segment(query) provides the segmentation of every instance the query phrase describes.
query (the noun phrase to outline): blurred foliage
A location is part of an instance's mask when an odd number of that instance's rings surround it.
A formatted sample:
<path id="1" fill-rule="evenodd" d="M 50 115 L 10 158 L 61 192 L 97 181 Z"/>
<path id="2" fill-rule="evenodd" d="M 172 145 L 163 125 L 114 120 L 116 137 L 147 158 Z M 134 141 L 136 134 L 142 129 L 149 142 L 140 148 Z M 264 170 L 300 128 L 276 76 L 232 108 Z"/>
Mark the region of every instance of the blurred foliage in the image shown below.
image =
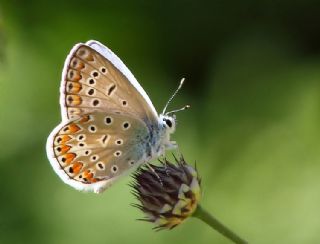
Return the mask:
<path id="1" fill-rule="evenodd" d="M 318 212 L 320 182 L 319 178 L 320 166 L 320 34 L 319 1 L 192 1 L 188 0 L 160 1 L 82 1 L 0 0 L 0 176 L 3 183 L 0 207 L 0 243 L 151 243 L 222 243 L 229 242 L 194 218 L 173 231 L 153 232 L 149 224 L 134 222 L 142 215 L 128 204 L 134 201 L 127 186 L 128 176 L 101 195 L 79 193 L 61 182 L 51 168 L 45 154 L 45 139 L 60 119 L 58 100 L 61 71 L 65 57 L 75 43 L 95 39 L 107 45 L 125 62 L 148 93 L 159 112 L 182 77 L 187 77 L 186 85 L 170 107 L 174 108 L 191 103 L 192 109 L 178 114 L 179 125 L 173 138 L 180 143 L 180 150 L 189 162 L 196 161 L 203 180 L 204 192 L 203 205 L 231 228 L 252 243 L 319 243 L 320 218 Z"/>
<path id="2" fill-rule="evenodd" d="M 4 51 L 5 47 L 4 34 L 2 18 L 1 11 L 0 14 L 0 62 L 2 62 L 4 58 Z"/>

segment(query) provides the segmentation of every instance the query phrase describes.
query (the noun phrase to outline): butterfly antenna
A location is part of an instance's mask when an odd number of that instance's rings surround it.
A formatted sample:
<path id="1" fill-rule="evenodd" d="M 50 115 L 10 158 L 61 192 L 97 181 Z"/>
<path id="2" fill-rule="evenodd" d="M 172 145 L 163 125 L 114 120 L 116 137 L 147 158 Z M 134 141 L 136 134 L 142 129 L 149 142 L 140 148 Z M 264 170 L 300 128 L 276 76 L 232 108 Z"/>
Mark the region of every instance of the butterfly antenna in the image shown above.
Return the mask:
<path id="1" fill-rule="evenodd" d="M 185 79 L 186 78 L 182 78 L 178 87 L 171 97 L 170 98 L 166 104 L 163 110 L 162 114 L 165 114 L 165 112 L 168 106 L 172 100 L 176 95 L 181 88 L 184 83 Z"/>
<path id="2" fill-rule="evenodd" d="M 185 106 L 179 109 L 174 110 L 166 113 L 166 115 L 167 115 L 181 111 L 185 110 L 190 108 L 190 105 L 185 105 Z"/>

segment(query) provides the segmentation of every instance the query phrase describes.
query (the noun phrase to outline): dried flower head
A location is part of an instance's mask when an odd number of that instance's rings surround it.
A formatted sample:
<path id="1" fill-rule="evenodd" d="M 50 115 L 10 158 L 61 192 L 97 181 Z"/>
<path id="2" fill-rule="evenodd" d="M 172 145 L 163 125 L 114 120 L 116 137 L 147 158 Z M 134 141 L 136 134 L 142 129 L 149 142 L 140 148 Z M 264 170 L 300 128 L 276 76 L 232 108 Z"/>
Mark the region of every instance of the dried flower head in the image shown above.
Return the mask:
<path id="1" fill-rule="evenodd" d="M 176 164 L 171 163 L 166 159 L 162 161 L 160 166 L 149 164 L 137 170 L 137 172 L 133 175 L 134 181 L 131 185 L 133 188 L 133 193 L 140 202 L 140 204 L 132 204 L 136 207 L 143 211 L 147 216 L 143 220 L 155 223 L 156 225 L 155 229 L 171 229 L 177 226 L 187 218 L 192 215 L 196 209 L 200 199 L 200 179 L 196 169 L 187 164 L 181 155 L 180 159 L 175 158 Z"/>

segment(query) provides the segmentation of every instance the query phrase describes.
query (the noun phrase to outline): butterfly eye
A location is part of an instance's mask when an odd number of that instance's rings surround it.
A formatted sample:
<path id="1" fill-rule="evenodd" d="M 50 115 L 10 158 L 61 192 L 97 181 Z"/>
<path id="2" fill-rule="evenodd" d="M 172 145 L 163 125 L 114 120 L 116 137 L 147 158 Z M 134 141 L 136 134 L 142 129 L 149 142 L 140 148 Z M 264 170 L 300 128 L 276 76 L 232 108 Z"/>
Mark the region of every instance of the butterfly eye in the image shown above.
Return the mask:
<path id="1" fill-rule="evenodd" d="M 172 123 L 171 120 L 167 119 L 164 119 L 165 122 L 167 126 L 171 128 L 172 127 Z"/>

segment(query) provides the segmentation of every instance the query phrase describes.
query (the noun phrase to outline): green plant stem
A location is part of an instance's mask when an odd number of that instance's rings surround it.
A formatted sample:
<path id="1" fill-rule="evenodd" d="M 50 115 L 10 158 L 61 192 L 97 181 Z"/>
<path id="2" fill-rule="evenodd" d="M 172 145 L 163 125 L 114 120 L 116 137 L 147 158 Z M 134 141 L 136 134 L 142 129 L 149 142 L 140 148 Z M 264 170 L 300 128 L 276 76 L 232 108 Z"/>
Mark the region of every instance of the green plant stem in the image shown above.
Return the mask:
<path id="1" fill-rule="evenodd" d="M 199 205 L 198 205 L 196 210 L 193 215 L 193 217 L 196 217 L 206 223 L 221 234 L 232 241 L 237 244 L 247 244 L 248 242 L 241 238 L 236 234 L 228 228 L 221 223 L 209 213 Z"/>

